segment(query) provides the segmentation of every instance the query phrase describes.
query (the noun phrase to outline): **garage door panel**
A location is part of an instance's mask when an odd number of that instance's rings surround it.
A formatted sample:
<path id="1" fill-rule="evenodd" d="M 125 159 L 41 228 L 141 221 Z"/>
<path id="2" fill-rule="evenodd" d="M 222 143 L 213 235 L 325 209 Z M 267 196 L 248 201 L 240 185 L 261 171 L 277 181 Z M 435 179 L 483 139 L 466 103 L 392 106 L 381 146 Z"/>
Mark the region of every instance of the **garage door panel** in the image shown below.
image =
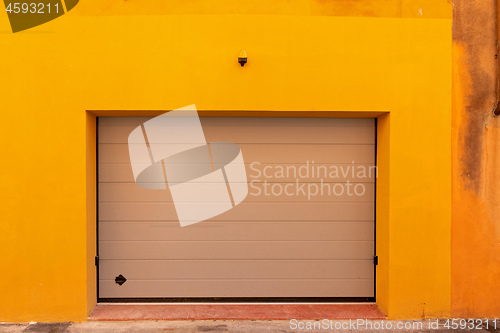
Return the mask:
<path id="1" fill-rule="evenodd" d="M 318 163 L 355 163 L 366 164 L 375 162 L 375 158 L 374 145 L 340 145 L 326 144 L 322 145 L 302 144 L 239 144 L 243 154 L 243 158 L 247 163 L 252 162 L 266 163 L 289 164 L 304 164 L 308 161 Z M 98 155 L 100 164 L 123 164 L 130 163 L 128 144 L 98 144 Z M 183 146 L 180 144 L 176 144 L 177 148 Z"/>
<path id="2" fill-rule="evenodd" d="M 101 129 L 101 127 L 112 126 L 138 126 L 151 119 L 153 118 L 151 117 L 99 117 L 98 120 L 98 125 Z"/>
<path id="3" fill-rule="evenodd" d="M 345 127 L 314 126 L 313 131 L 311 126 L 281 126 L 277 127 L 267 126 L 233 126 L 235 127 L 215 125 L 217 126 L 204 127 L 204 131 L 205 137 L 208 142 L 220 142 L 225 140 L 230 136 L 232 142 L 239 144 L 248 143 L 272 144 L 277 143 L 312 143 L 316 144 L 320 143 L 355 144 L 375 144 L 375 130 L 373 126 L 368 130 L 364 127 L 353 126 Z M 127 141 L 129 134 L 138 126 L 108 126 L 106 127 L 99 127 L 99 140 L 101 144 L 116 143 L 122 143 Z M 149 143 L 163 143 L 152 138 Z"/>
<path id="4" fill-rule="evenodd" d="M 224 213 L 202 223 L 210 221 L 240 220 L 243 216 L 245 220 L 286 220 L 295 221 L 299 220 L 318 221 L 338 220 L 345 221 L 373 221 L 374 217 L 374 203 L 276 203 L 272 202 L 268 203 L 252 203 L 244 201 L 236 207 Z M 178 221 L 176 212 L 173 204 L 155 203 L 101 203 L 99 206 L 99 219 L 104 222 L 107 221 Z"/>
<path id="5" fill-rule="evenodd" d="M 190 228 L 178 228 L 174 223 L 158 222 L 113 222 L 103 223 L 99 231 L 99 236 L 102 241 L 114 240 L 131 241 L 143 240 L 164 241 L 187 240 L 193 241 L 210 240 L 243 240 L 267 240 L 271 241 L 292 240 L 374 240 L 374 227 L 372 222 L 337 222 L 333 223 L 317 222 L 289 222 L 275 223 L 271 221 L 267 222 L 256 222 L 234 221 L 232 222 L 220 222 L 200 223 Z"/>
<path id="6" fill-rule="evenodd" d="M 370 130 L 374 127 L 375 119 L 365 118 L 367 119 L 343 118 L 311 118 L 271 117 L 205 117 L 201 117 L 200 121 L 203 127 L 207 131 L 216 126 L 242 127 L 249 126 L 256 126 L 264 128 L 270 127 L 273 128 L 290 128 L 299 127 L 310 128 L 315 130 L 324 127 L 335 130 L 336 129 L 346 127 L 363 127 L 367 130 Z"/>
<path id="7" fill-rule="evenodd" d="M 374 241 L 101 241 L 99 249 L 101 259 L 128 259 L 132 260 L 139 259 L 198 259 L 250 259 L 254 260 L 271 259 L 312 259 L 316 260 L 323 259 L 373 259 Z"/>
<path id="8" fill-rule="evenodd" d="M 201 116 L 200 121 L 205 130 L 215 126 L 262 126 L 268 127 L 297 126 L 301 127 L 304 126 L 336 128 L 339 127 L 365 127 L 368 129 L 374 127 L 375 119 L 371 118 L 307 118 L 299 117 L 295 118 L 289 117 L 205 117 Z M 99 117 L 99 127 L 114 126 L 139 126 L 153 117 Z"/>
<path id="9" fill-rule="evenodd" d="M 315 166 L 320 168 L 313 176 L 311 171 L 308 178 L 309 182 L 320 182 L 322 179 L 324 183 L 338 182 L 345 182 L 347 181 L 360 183 L 375 182 L 376 170 L 372 164 L 344 163 L 346 164 L 321 164 L 315 162 Z M 295 182 L 297 178 L 294 173 L 298 173 L 303 168 L 307 165 L 305 160 L 304 163 L 296 164 L 281 164 L 278 169 L 276 164 L 263 163 L 251 166 L 250 163 L 245 164 L 247 175 L 250 181 L 259 178 L 264 178 L 271 182 Z M 99 183 L 131 183 L 135 184 L 135 182 L 130 164 L 99 164 Z M 366 176 L 364 176 L 357 171 L 365 171 Z M 281 167 L 285 170 L 283 174 L 280 174 Z M 327 168 L 326 175 L 323 167 Z M 266 176 L 262 173 L 266 170 Z M 262 174 L 259 174 L 256 169 L 260 171 Z M 175 181 L 176 179 L 172 177 L 171 180 Z"/>
<path id="10" fill-rule="evenodd" d="M 249 186 L 249 194 L 243 202 L 226 212 L 205 221 L 181 229 L 169 190 L 147 190 L 135 185 L 129 158 L 128 137 L 131 131 L 151 118 L 122 117 L 118 118 L 98 118 L 99 272 L 99 298 L 250 297 L 374 297 L 374 243 L 375 155 L 376 133 L 375 119 L 292 118 L 200 118 L 207 142 L 236 142 L 241 148 L 249 181 L 258 180 Z M 210 198 L 210 183 L 200 183 L 198 193 L 203 192 Z M 357 185 L 365 191 L 351 196 L 345 191 Z M 122 273 L 127 280 L 121 287 L 113 280 Z M 197 207 L 220 205 L 218 201 L 199 203 Z M 308 168 L 307 176 L 293 174 Z M 324 173 L 312 175 L 311 167 Z M 323 185 L 323 195 L 314 191 Z M 280 168 L 291 173 L 279 173 Z M 177 200 L 175 205 L 187 205 Z M 356 171 L 367 172 L 363 177 Z M 345 192 L 340 194 L 341 185 Z"/>
<path id="11" fill-rule="evenodd" d="M 244 202 L 295 202 L 299 203 L 316 202 L 373 202 L 374 198 L 374 183 L 368 183 L 330 183 L 326 184 L 318 183 L 265 183 L 258 182 L 251 184 L 249 189 L 249 193 Z M 139 187 L 135 184 L 129 183 L 124 184 L 116 183 L 108 183 L 99 185 L 99 198 L 101 202 L 138 202 L 142 203 L 151 202 L 174 202 L 168 191 L 162 190 L 153 191 Z M 210 195 L 213 188 L 211 183 L 199 183 L 197 187 L 198 192 L 206 194 L 207 200 L 217 202 L 225 198 L 214 197 Z"/>
<path id="12" fill-rule="evenodd" d="M 296 260 L 103 260 L 100 264 L 99 275 L 101 280 L 114 280 L 116 276 L 121 274 L 129 280 L 160 280 L 191 279 L 195 277 L 203 277 L 203 279 L 295 279 L 312 279 L 322 276 L 337 279 L 373 279 L 374 269 L 371 260 L 328 260 L 318 261 Z"/>
<path id="13" fill-rule="evenodd" d="M 112 280 L 100 281 L 101 297 L 106 298 L 127 297 L 131 298 L 140 297 L 150 298 L 159 297 L 181 298 L 198 297 L 282 297 L 286 295 L 290 297 L 373 297 L 373 279 L 305 279 L 299 280 L 288 279 L 284 280 L 214 280 L 204 281 L 194 280 L 156 281 L 144 280 L 128 281 L 120 287 Z"/>
<path id="14" fill-rule="evenodd" d="M 139 187 L 134 183 L 103 183 L 99 185 L 98 193 L 99 195 L 99 201 L 103 203 L 110 202 L 134 202 L 138 203 L 153 202 L 173 202 L 172 197 L 169 191 L 163 189 L 159 190 L 153 190 L 146 188 Z"/>

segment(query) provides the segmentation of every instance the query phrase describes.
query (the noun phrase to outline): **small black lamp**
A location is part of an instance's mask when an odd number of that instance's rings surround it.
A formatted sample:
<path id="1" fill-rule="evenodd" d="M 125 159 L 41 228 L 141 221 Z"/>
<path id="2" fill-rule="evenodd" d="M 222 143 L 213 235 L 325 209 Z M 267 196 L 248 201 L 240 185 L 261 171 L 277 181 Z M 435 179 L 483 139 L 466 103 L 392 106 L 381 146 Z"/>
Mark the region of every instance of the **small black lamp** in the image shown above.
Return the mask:
<path id="1" fill-rule="evenodd" d="M 247 55 L 245 50 L 242 50 L 239 55 L 238 57 L 238 61 L 242 67 L 247 63 Z"/>

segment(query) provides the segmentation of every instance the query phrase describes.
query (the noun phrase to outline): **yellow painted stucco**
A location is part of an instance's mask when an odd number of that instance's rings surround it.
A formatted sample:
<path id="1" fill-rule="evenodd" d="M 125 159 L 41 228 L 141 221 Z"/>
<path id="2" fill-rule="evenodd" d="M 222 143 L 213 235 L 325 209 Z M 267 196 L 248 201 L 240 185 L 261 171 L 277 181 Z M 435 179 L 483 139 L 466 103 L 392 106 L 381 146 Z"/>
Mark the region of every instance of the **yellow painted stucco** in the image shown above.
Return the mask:
<path id="1" fill-rule="evenodd" d="M 172 1 L 154 0 L 143 1 L 139 0 L 107 0 L 105 4 L 98 0 L 87 0 L 80 3 L 75 15 L 103 16 L 140 15 L 176 15 L 219 14 L 225 15 L 231 14 L 266 15 L 308 15 L 331 16 L 366 17 L 407 18 L 452 18 L 452 7 L 450 0 L 319 0 L 241 0 L 237 1 L 223 0 L 196 0 L 186 1 L 176 0 Z"/>
<path id="2" fill-rule="evenodd" d="M 228 111 L 246 111 L 245 115 L 290 114 L 354 117 L 378 117 L 378 158 L 380 175 L 377 186 L 377 252 L 380 262 L 377 271 L 377 303 L 390 318 L 442 317 L 450 314 L 451 58 L 451 23 L 447 1 L 435 1 L 442 5 L 431 19 L 392 15 L 377 18 L 259 13 L 229 14 L 107 15 L 112 11 L 92 0 L 61 18 L 25 32 L 11 34 L 6 17 L 0 16 L 0 88 L 1 132 L 0 251 L 2 258 L 0 321 L 84 321 L 96 303 L 95 243 L 95 115 L 146 115 L 195 103 L 202 113 L 213 115 Z M 241 68 L 236 58 L 241 49 L 247 50 L 248 64 Z M 89 15 L 89 3 L 95 3 L 95 15 Z"/>

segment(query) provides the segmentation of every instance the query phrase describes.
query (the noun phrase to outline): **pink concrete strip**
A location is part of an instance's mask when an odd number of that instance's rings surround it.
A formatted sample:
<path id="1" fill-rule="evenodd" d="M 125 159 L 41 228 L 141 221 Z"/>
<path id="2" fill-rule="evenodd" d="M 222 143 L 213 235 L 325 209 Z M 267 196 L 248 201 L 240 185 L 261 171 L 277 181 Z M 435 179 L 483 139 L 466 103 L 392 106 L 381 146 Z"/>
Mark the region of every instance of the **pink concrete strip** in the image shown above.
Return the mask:
<path id="1" fill-rule="evenodd" d="M 364 304 L 359 304 L 166 304 L 162 305 L 134 304 L 101 304 L 96 307 L 90 316 L 88 320 L 105 321 L 153 320 L 248 320 L 252 319 L 261 320 L 317 319 L 387 319 L 376 304 Z"/>

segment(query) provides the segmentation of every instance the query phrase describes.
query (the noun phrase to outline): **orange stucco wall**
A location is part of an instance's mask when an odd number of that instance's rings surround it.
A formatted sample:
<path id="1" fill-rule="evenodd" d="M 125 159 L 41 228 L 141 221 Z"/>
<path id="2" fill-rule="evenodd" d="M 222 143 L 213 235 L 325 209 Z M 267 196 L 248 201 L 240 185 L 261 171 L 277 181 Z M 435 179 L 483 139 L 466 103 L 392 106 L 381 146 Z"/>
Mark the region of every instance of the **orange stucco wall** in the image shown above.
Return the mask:
<path id="1" fill-rule="evenodd" d="M 452 307 L 451 315 L 457 317 L 498 317 L 500 312 L 500 118 L 492 115 L 498 102 L 497 21 L 496 0 L 479 1 L 456 0 L 454 17 L 453 72 L 452 165 Z"/>

